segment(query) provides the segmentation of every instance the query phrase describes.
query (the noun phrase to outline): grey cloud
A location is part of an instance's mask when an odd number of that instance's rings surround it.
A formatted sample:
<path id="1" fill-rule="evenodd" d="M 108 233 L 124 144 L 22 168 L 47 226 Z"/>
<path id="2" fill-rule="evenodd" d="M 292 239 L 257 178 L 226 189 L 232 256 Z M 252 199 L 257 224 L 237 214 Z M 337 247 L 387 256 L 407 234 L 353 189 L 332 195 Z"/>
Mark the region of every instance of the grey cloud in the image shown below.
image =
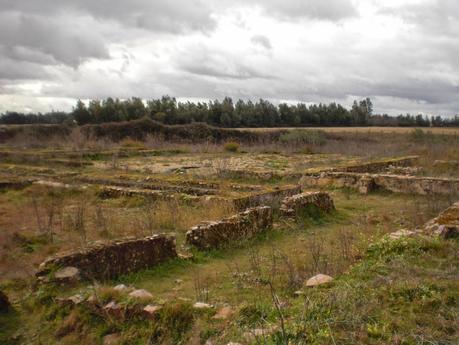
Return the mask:
<path id="1" fill-rule="evenodd" d="M 0 15 L 0 44 L 3 48 L 3 51 L 10 50 L 9 56 L 14 56 L 19 60 L 38 62 L 45 64 L 54 64 L 61 63 L 70 65 L 75 67 L 84 59 L 93 57 L 98 58 L 106 58 L 109 56 L 104 39 L 93 29 L 98 24 L 89 18 L 81 18 L 78 23 L 73 22 L 72 25 L 68 25 L 68 18 L 62 17 L 47 18 L 40 16 L 24 14 L 17 12 L 2 12 Z"/>
<path id="2" fill-rule="evenodd" d="M 191 47 L 184 53 L 181 52 L 176 55 L 180 56 L 176 60 L 176 66 L 181 70 L 194 74 L 209 77 L 238 79 L 243 80 L 255 78 L 268 79 L 273 79 L 272 75 L 263 72 L 252 66 L 239 57 L 223 52 L 213 51 L 202 45 Z"/>
<path id="3" fill-rule="evenodd" d="M 121 0 L 80 0 L 76 1 L 70 0 L 36 0 L 32 1 L 26 0 L 0 0 L 0 7 L 4 10 L 15 10 L 27 13 L 40 14 L 45 16 L 56 15 L 61 15 L 65 13 L 81 13 L 102 20 L 113 20 L 119 22 L 128 27 L 136 27 L 149 30 L 176 33 L 186 32 L 192 30 L 212 30 L 216 24 L 211 15 L 211 9 L 205 1 L 199 0 L 131 0 L 128 2 Z M 69 20 L 74 20 L 70 15 Z"/>
<path id="4" fill-rule="evenodd" d="M 251 41 L 253 44 L 260 45 L 266 49 L 269 50 L 273 49 L 270 41 L 269 38 L 263 35 L 256 35 L 251 38 Z"/>
<path id="5" fill-rule="evenodd" d="M 288 20 L 291 19 L 308 18 L 338 21 L 346 18 L 358 16 L 358 12 L 350 0 L 292 0 L 288 1 L 282 0 L 265 0 L 258 3 L 265 8 L 267 15 Z"/>

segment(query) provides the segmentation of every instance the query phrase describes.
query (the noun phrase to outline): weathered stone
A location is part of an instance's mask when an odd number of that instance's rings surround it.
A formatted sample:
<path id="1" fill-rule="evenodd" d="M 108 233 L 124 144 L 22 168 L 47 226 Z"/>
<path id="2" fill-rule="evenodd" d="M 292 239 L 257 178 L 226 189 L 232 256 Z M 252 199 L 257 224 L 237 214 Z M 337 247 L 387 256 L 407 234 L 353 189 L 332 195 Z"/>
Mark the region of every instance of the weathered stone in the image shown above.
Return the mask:
<path id="1" fill-rule="evenodd" d="M 56 271 L 54 274 L 53 280 L 58 283 L 60 283 L 67 284 L 76 282 L 80 280 L 80 271 L 77 267 L 67 266 Z"/>
<path id="2" fill-rule="evenodd" d="M 112 317 L 119 319 L 123 318 L 124 316 L 124 308 L 116 302 L 115 301 L 111 301 L 103 307 L 103 309 L 106 313 Z"/>
<path id="3" fill-rule="evenodd" d="M 399 239 L 403 237 L 412 237 L 416 235 L 416 233 L 417 232 L 404 229 L 400 230 L 399 230 L 390 234 L 389 233 L 389 238 L 394 240 Z"/>
<path id="4" fill-rule="evenodd" d="M 169 259 L 177 257 L 175 242 L 175 237 L 167 235 L 154 235 L 154 236 L 138 239 L 129 239 L 98 244 L 93 245 L 84 250 L 62 254 L 48 259 L 40 265 L 39 271 L 36 274 L 38 278 L 46 275 L 55 267 L 62 267 L 71 266 L 77 268 L 80 272 L 81 277 L 87 279 L 99 279 L 114 278 L 119 275 L 128 273 L 155 266 Z"/>
<path id="5" fill-rule="evenodd" d="M 275 326 L 269 326 L 271 327 L 261 328 L 257 328 L 245 333 L 243 335 L 246 340 L 246 341 L 251 342 L 255 341 L 257 338 L 264 337 L 268 336 L 273 333 L 279 328 Z"/>
<path id="6" fill-rule="evenodd" d="M 4 313 L 8 312 L 11 308 L 11 305 L 8 298 L 5 293 L 3 293 L 0 289 L 0 313 Z"/>
<path id="7" fill-rule="evenodd" d="M 149 299 L 153 298 L 153 295 L 149 292 L 143 289 L 138 289 L 136 290 L 135 290 L 130 293 L 129 294 L 130 297 L 141 299 Z"/>
<path id="8" fill-rule="evenodd" d="M 284 188 L 273 191 L 257 194 L 255 194 L 245 197 L 232 200 L 234 205 L 237 210 L 244 210 L 248 208 L 266 205 L 272 205 L 276 204 L 279 205 L 284 198 L 295 195 L 301 193 L 301 186 L 296 186 L 292 187 Z"/>
<path id="9" fill-rule="evenodd" d="M 153 305 L 149 304 L 143 308 L 143 315 L 147 318 L 151 319 L 155 319 L 157 317 L 158 313 L 162 308 L 162 307 L 157 305 Z"/>
<path id="10" fill-rule="evenodd" d="M 329 172 L 318 175 L 306 175 L 301 178 L 301 185 L 309 187 L 329 187 L 342 188 L 346 187 L 356 189 L 365 194 L 374 189 L 380 189 L 396 193 L 409 194 L 418 194 L 422 195 L 437 194 L 444 195 L 459 194 L 459 179 L 436 178 L 430 177 L 421 177 L 400 175 L 382 174 L 366 174 L 342 172 Z"/>
<path id="11" fill-rule="evenodd" d="M 441 237 L 445 239 L 455 237 L 459 235 L 459 201 L 438 215 L 437 217 L 426 223 L 423 227 L 424 232 L 429 235 Z"/>
<path id="12" fill-rule="evenodd" d="M 114 345 L 119 344 L 121 339 L 121 335 L 118 333 L 113 333 L 111 334 L 105 335 L 103 338 L 103 345 Z"/>
<path id="13" fill-rule="evenodd" d="M 216 314 L 213 317 L 213 319 L 221 320 L 225 320 L 229 318 L 234 312 L 232 308 L 229 306 L 225 306 L 218 310 Z"/>
<path id="14" fill-rule="evenodd" d="M 85 299 L 82 295 L 78 294 L 72 296 L 64 298 L 58 297 L 55 299 L 57 303 L 58 303 L 63 306 L 73 306 L 78 305 L 84 302 L 86 300 Z"/>
<path id="15" fill-rule="evenodd" d="M 196 302 L 193 306 L 194 309 L 202 310 L 203 309 L 209 309 L 213 308 L 213 306 L 209 304 L 201 302 Z"/>
<path id="16" fill-rule="evenodd" d="M 127 286 L 123 284 L 119 284 L 120 285 L 116 285 L 114 288 L 114 290 L 119 291 L 127 291 L 131 289 L 127 287 Z"/>
<path id="17" fill-rule="evenodd" d="M 290 197 L 286 197 L 283 201 L 280 210 L 281 215 L 288 217 L 295 216 L 299 212 L 304 209 L 312 205 L 313 205 L 326 212 L 329 212 L 335 209 L 334 204 L 332 199 L 328 193 L 320 192 L 307 192 L 295 195 Z"/>
<path id="18" fill-rule="evenodd" d="M 261 206 L 259 207 L 251 208 L 234 216 L 215 222 L 205 222 L 198 225 L 189 230 L 186 235 L 186 240 L 187 244 L 192 245 L 202 250 L 206 250 L 223 247 L 249 239 L 265 231 L 271 227 L 273 222 L 272 215 L 272 209 L 267 206 Z"/>
<path id="19" fill-rule="evenodd" d="M 312 287 L 328 283 L 332 281 L 334 279 L 330 276 L 322 274 L 315 275 L 317 276 L 312 277 L 306 281 L 305 286 L 308 287 Z"/>

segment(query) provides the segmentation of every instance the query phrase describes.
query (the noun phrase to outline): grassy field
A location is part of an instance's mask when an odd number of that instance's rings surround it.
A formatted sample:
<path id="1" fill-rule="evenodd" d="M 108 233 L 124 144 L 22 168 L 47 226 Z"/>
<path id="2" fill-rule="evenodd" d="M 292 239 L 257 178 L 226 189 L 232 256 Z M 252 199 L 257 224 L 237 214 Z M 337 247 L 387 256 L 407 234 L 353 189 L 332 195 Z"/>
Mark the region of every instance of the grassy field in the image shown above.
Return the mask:
<path id="1" fill-rule="evenodd" d="M 255 238 L 218 250 L 202 252 L 185 244 L 185 233 L 193 226 L 203 221 L 217 220 L 237 213 L 233 200 L 293 187 L 307 171 L 362 164 L 415 154 L 421 157 L 411 173 L 421 176 L 440 176 L 451 179 L 458 176 L 455 161 L 459 160 L 459 141 L 448 135 L 409 131 L 377 134 L 376 128 L 342 129 L 324 128 L 333 131 L 331 138 L 309 132 L 283 137 L 279 142 L 239 144 L 234 152 L 226 151 L 223 143 L 200 143 L 195 145 L 149 138 L 145 141 L 127 140 L 116 142 L 97 141 L 54 147 L 49 143 L 22 146 L 3 144 L 0 150 L 0 249 L 0 289 L 9 296 L 15 310 L 0 315 L 0 344 L 109 344 L 109 338 L 115 344 L 187 344 L 226 345 L 231 342 L 242 344 L 457 344 L 459 340 L 459 239 L 413 238 L 387 242 L 387 234 L 402 229 L 415 229 L 458 200 L 456 195 L 405 195 L 379 191 L 360 196 L 355 190 L 322 188 L 334 199 L 336 210 L 329 214 L 312 207 L 291 220 L 279 216 L 277 202 L 267 203 L 275 209 L 273 229 Z M 37 284 L 34 274 L 39 264 L 50 255 L 128 236 L 140 238 L 156 233 L 175 234 L 179 253 L 193 255 L 191 259 L 174 259 L 155 267 L 109 280 L 84 281 L 71 285 Z M 119 284 L 149 291 L 152 297 L 140 302 L 113 288 Z M 102 191 L 111 187 L 159 193 L 157 198 L 137 194 L 106 197 Z M 318 273 L 330 275 L 335 279 L 329 284 L 307 289 L 304 282 Z M 153 318 L 146 318 L 141 311 L 146 303 L 163 307 Z M 59 300 L 77 294 L 93 302 L 74 305 Z M 101 307 L 115 301 L 122 308 L 114 314 Z M 194 302 L 210 304 L 211 308 L 195 309 Z M 433 163 L 442 159 L 441 167 Z"/>
<path id="2" fill-rule="evenodd" d="M 408 134 L 416 130 L 422 130 L 426 132 L 430 132 L 434 134 L 447 135 L 459 135 L 459 128 L 453 127 L 449 128 L 435 127 L 430 128 L 422 127 L 381 127 L 373 126 L 371 127 L 287 127 L 282 129 L 292 130 L 303 129 L 320 130 L 331 133 L 374 133 L 381 134 L 379 133 L 400 134 Z M 280 128 L 238 128 L 238 130 L 245 131 L 274 131 Z"/>

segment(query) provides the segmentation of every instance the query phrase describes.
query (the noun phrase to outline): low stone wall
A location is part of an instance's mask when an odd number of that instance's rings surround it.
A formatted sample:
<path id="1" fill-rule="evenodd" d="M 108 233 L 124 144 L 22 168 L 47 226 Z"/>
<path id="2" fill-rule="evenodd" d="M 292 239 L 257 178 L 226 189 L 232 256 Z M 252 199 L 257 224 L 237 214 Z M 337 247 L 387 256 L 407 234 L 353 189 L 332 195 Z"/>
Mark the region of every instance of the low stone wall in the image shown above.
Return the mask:
<path id="1" fill-rule="evenodd" d="M 49 274 L 52 270 L 65 267 L 74 267 L 78 269 L 81 277 L 87 279 L 106 279 L 114 277 L 154 266 L 169 259 L 177 257 L 175 240 L 174 236 L 161 234 L 139 239 L 129 239 L 94 245 L 84 250 L 62 254 L 48 259 L 41 264 L 36 275 L 39 277 Z"/>
<path id="2" fill-rule="evenodd" d="M 272 213 L 272 209 L 267 206 L 259 206 L 261 207 L 250 208 L 245 211 L 231 217 L 219 221 L 211 222 L 204 222 L 194 227 L 186 233 L 186 239 L 187 244 L 192 245 L 201 250 L 207 250 L 220 248 L 249 239 L 265 231 L 271 227 L 273 222 Z"/>
<path id="3" fill-rule="evenodd" d="M 423 228 L 424 232 L 429 235 L 438 236 L 445 238 L 455 237 L 459 235 L 459 202 L 457 202 L 438 215 L 438 216 L 425 224 Z"/>
<path id="4" fill-rule="evenodd" d="M 101 187 L 97 195 L 102 198 L 114 198 L 128 196 L 128 197 L 137 196 L 145 197 L 150 199 L 154 199 L 154 200 L 163 198 L 170 193 L 158 190 L 138 189 L 120 187 L 104 186 L 106 187 Z"/>
<path id="5" fill-rule="evenodd" d="M 293 186 L 295 187 L 285 188 L 273 191 L 257 194 L 255 194 L 245 197 L 232 200 L 234 205 L 237 210 L 243 210 L 248 208 L 253 207 L 264 205 L 280 205 L 283 199 L 286 197 L 301 193 L 301 186 Z"/>
<path id="6" fill-rule="evenodd" d="M 333 200 L 328 193 L 322 192 L 307 192 L 298 194 L 284 199 L 280 208 L 280 214 L 283 216 L 290 217 L 294 216 L 299 212 L 304 209 L 312 205 L 313 205 L 326 212 L 329 212 L 335 209 Z"/>
<path id="7" fill-rule="evenodd" d="M 408 157 L 404 157 L 379 161 L 360 164 L 352 165 L 341 167 L 333 168 L 332 171 L 346 172 L 361 173 L 379 173 L 391 168 L 392 167 L 406 167 L 410 166 L 414 164 L 418 161 L 419 157 L 417 156 L 410 156 Z"/>
<path id="8" fill-rule="evenodd" d="M 360 193 L 365 194 L 376 189 L 381 189 L 397 193 L 410 194 L 419 194 L 423 195 L 432 194 L 440 194 L 444 195 L 459 194 L 459 179 L 452 179 L 398 175 L 382 174 L 366 174 L 335 172 L 323 173 L 318 176 L 309 175 L 302 178 L 300 183 L 304 186 L 311 187 L 330 187 L 341 188 L 346 187 L 358 189 Z"/>

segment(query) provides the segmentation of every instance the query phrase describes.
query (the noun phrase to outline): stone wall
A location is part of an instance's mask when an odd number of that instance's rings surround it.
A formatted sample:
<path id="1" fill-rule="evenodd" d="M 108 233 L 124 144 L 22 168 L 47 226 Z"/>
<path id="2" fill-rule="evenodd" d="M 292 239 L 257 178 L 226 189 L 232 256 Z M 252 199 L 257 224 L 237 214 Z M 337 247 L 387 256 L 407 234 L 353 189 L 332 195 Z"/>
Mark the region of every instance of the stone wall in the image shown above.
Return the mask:
<path id="1" fill-rule="evenodd" d="M 98 244 L 91 246 L 84 250 L 67 253 L 62 254 L 48 259 L 41 264 L 36 275 L 39 277 L 46 275 L 55 269 L 63 267 L 74 267 L 78 269 L 81 277 L 87 279 L 102 279 L 113 278 L 120 275 L 155 266 L 169 259 L 177 257 L 175 240 L 174 236 L 161 234 L 139 239 L 129 239 Z"/>
<path id="2" fill-rule="evenodd" d="M 232 200 L 234 205 L 237 210 L 242 210 L 246 209 L 250 207 L 254 207 L 264 205 L 280 205 L 283 199 L 286 197 L 301 193 L 301 186 L 295 186 L 293 187 L 280 189 L 268 192 L 255 194 L 245 197 Z"/>
<path id="3" fill-rule="evenodd" d="M 318 176 L 309 175 L 305 176 L 301 179 L 301 185 L 309 187 L 330 187 L 341 188 L 346 187 L 358 189 L 360 193 L 365 194 L 376 189 L 381 189 L 397 193 L 410 194 L 418 194 L 422 195 L 433 194 L 449 195 L 454 194 L 459 194 L 459 179 L 453 179 L 411 176 L 401 175 L 379 174 L 367 174 L 336 172 L 324 173 Z"/>
<path id="4" fill-rule="evenodd" d="M 346 172 L 361 173 L 378 173 L 383 172 L 393 167 L 407 167 L 412 165 L 418 161 L 419 157 L 417 156 L 411 156 L 407 157 L 404 157 L 379 161 L 360 164 L 352 165 L 341 167 L 333 168 L 332 171 Z"/>
<path id="5" fill-rule="evenodd" d="M 299 194 L 290 197 L 286 197 L 283 201 L 280 210 L 280 214 L 283 216 L 290 217 L 295 216 L 299 212 L 304 209 L 312 205 L 313 205 L 326 212 L 329 212 L 335 209 L 333 200 L 328 193 L 322 192 L 307 192 Z"/>
<path id="6" fill-rule="evenodd" d="M 438 216 L 425 224 L 423 228 L 424 232 L 429 235 L 438 236 L 445 238 L 448 238 L 456 236 L 459 234 L 459 202 L 457 202 L 438 215 Z"/>
<path id="7" fill-rule="evenodd" d="M 259 206 L 261 207 L 250 208 L 245 211 L 231 217 L 219 221 L 211 222 L 204 222 L 194 227 L 186 233 L 186 242 L 190 245 L 194 246 L 201 250 L 207 250 L 225 247 L 251 238 L 269 229 L 272 225 L 273 221 L 271 208 L 267 206 Z"/>

